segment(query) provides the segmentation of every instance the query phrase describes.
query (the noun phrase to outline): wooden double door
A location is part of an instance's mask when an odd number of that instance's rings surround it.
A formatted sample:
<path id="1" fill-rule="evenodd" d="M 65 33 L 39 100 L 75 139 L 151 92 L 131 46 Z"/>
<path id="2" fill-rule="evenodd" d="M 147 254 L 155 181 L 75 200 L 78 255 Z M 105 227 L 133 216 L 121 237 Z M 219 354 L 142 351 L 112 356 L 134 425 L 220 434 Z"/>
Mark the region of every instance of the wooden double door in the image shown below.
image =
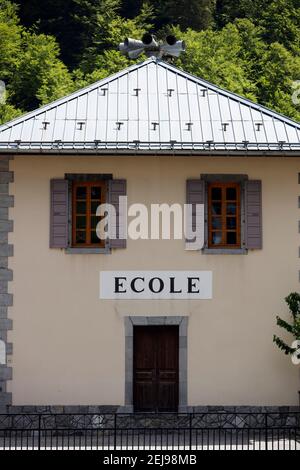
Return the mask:
<path id="1" fill-rule="evenodd" d="M 179 326 L 136 326 L 134 329 L 134 352 L 133 369 L 134 387 L 133 394 L 135 411 L 143 411 L 147 412 L 156 411 L 165 412 L 178 410 L 179 366 Z"/>

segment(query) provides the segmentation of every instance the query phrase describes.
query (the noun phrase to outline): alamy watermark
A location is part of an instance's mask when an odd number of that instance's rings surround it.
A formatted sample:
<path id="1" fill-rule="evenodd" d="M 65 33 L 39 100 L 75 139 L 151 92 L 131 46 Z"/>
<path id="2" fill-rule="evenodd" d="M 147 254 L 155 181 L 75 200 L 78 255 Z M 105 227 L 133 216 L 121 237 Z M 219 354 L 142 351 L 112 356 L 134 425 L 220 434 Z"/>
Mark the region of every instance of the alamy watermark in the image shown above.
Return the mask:
<path id="1" fill-rule="evenodd" d="M 292 363 L 295 365 L 300 365 L 300 340 L 295 340 L 292 344 L 292 348 L 296 350 L 295 351 L 292 355 Z"/>
<path id="2" fill-rule="evenodd" d="M 6 91 L 5 82 L 1 80 L 0 81 L 0 104 L 4 104 L 6 99 Z"/>
<path id="3" fill-rule="evenodd" d="M 143 204 L 137 203 L 128 206 L 127 196 L 119 196 L 118 211 L 114 205 L 107 203 L 99 205 L 95 214 L 100 218 L 96 228 L 96 232 L 99 239 L 103 240 L 110 239 L 155 240 L 180 240 L 184 239 L 186 242 L 186 248 L 194 250 L 203 248 L 204 242 L 204 204 L 186 204 L 182 205 L 177 203 L 170 205 L 166 203 L 158 204 L 151 204 L 149 207 Z"/>
<path id="4" fill-rule="evenodd" d="M 292 83 L 292 88 L 294 91 L 292 95 L 292 101 L 294 105 L 299 105 L 300 103 L 300 80 L 297 80 Z"/>

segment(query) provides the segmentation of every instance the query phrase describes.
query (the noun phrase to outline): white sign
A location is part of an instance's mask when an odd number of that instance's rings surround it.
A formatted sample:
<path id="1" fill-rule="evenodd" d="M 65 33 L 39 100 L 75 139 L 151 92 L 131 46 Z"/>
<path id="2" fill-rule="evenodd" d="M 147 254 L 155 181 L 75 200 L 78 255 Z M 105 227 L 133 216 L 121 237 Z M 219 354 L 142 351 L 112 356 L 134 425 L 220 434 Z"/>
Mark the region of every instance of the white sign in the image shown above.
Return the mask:
<path id="1" fill-rule="evenodd" d="M 100 274 L 100 299 L 187 299 L 191 300 L 196 299 L 212 299 L 212 271 L 102 271 Z"/>

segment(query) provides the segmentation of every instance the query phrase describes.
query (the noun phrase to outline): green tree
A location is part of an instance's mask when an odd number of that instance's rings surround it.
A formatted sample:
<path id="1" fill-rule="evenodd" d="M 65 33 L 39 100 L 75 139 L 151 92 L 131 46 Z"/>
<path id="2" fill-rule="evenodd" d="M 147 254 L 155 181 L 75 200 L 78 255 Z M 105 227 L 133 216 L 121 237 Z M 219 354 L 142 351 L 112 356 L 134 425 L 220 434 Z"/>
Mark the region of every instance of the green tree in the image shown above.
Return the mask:
<path id="1" fill-rule="evenodd" d="M 257 63 L 257 71 L 258 101 L 263 104 L 296 120 L 300 120 L 300 108 L 294 104 L 292 100 L 293 86 L 293 82 L 300 78 L 300 56 L 295 56 L 282 45 L 278 43 L 272 43 L 264 52 Z"/>
<path id="2" fill-rule="evenodd" d="M 1 104 L 0 117 L 2 122 L 13 117 L 23 111 L 34 109 L 40 105 L 67 94 L 73 87 L 72 79 L 66 67 L 59 58 L 59 48 L 54 38 L 43 34 L 38 34 L 32 31 L 28 31 L 20 24 L 17 14 L 17 6 L 6 0 L 0 0 L 0 79 L 5 82 L 7 93 L 6 102 Z"/>
<path id="3" fill-rule="evenodd" d="M 8 85 L 13 79 L 18 62 L 18 59 L 21 53 L 21 35 L 22 27 L 20 26 L 17 14 L 17 7 L 10 2 L 5 0 L 0 0 L 0 79 L 5 83 L 6 89 L 5 95 L 0 100 L 0 123 L 8 121 L 21 114 L 21 110 L 13 106 L 10 102 L 10 98 L 8 90 Z"/>
<path id="4" fill-rule="evenodd" d="M 261 26 L 264 30 L 264 39 L 266 43 L 270 44 L 274 42 L 278 42 L 284 45 L 288 49 L 294 49 L 299 47 L 300 39 L 300 0 L 238 0 L 217 0 L 216 13 L 216 19 L 218 27 L 222 27 L 230 22 L 234 22 L 236 18 L 247 18 L 254 22 L 255 26 Z"/>
<path id="5" fill-rule="evenodd" d="M 185 33 L 181 33 L 177 28 L 173 30 L 175 34 L 185 40 L 186 44 L 186 53 L 181 55 L 176 64 L 186 71 L 203 78 L 236 93 L 246 96 L 252 99 L 256 99 L 256 88 L 255 84 L 247 75 L 248 63 L 242 59 L 242 40 L 238 29 L 235 25 L 229 24 L 222 30 L 218 32 L 211 30 L 198 32 L 188 29 Z"/>
<path id="6" fill-rule="evenodd" d="M 234 22 L 238 18 L 247 18 L 254 21 L 260 17 L 262 13 L 267 7 L 270 2 L 270 0 L 229 0 L 217 0 L 216 5 L 216 19 L 218 27 L 224 27 L 227 23 Z"/>
<path id="7" fill-rule="evenodd" d="M 161 7 L 161 13 L 165 18 L 165 22 L 171 24 L 180 26 L 181 29 L 185 30 L 188 28 L 198 31 L 209 28 L 213 24 L 216 0 L 167 0 L 160 3 Z"/>
<path id="8" fill-rule="evenodd" d="M 5 0 L 0 0 L 0 79 L 6 81 L 10 79 L 14 75 L 15 71 L 21 51 L 21 37 L 22 27 L 20 26 L 17 14 L 17 7 L 10 2 Z"/>
<path id="9" fill-rule="evenodd" d="M 74 90 L 80 89 L 93 83 L 99 80 L 103 79 L 112 74 L 116 73 L 130 65 L 131 63 L 126 57 L 121 55 L 118 51 L 112 50 L 107 50 L 102 54 L 97 57 L 97 66 L 92 72 L 85 73 L 80 69 L 76 69 L 72 74 L 74 82 Z"/>
<path id="10" fill-rule="evenodd" d="M 292 318 L 292 323 L 289 323 L 278 316 L 276 317 L 277 321 L 277 325 L 282 328 L 288 333 L 292 335 L 295 340 L 300 340 L 300 295 L 297 293 L 292 293 L 284 299 L 285 300 L 289 308 Z M 298 350 L 292 347 L 283 340 L 276 335 L 274 335 L 273 340 L 276 345 L 287 355 L 292 355 Z M 299 350 L 298 358 L 300 359 L 300 352 Z"/>
<path id="11" fill-rule="evenodd" d="M 20 5 L 20 17 L 23 25 L 30 29 L 33 25 L 38 32 L 55 37 L 60 46 L 62 61 L 71 69 L 76 68 L 86 50 L 94 45 L 95 37 L 99 42 L 106 33 L 107 28 L 111 19 L 118 11 L 121 4 L 121 0 L 51 0 L 44 2 L 37 0 L 23 0 Z M 18 5 L 20 0 L 14 0 Z"/>
<path id="12" fill-rule="evenodd" d="M 95 70 L 99 70 L 104 67 L 104 71 L 116 70 L 116 67 L 112 65 L 112 62 L 125 66 L 129 65 L 129 60 L 124 60 L 118 52 L 116 53 L 119 43 L 123 41 L 126 37 L 141 38 L 144 32 L 152 29 L 153 9 L 147 4 L 143 4 L 142 8 L 138 16 L 133 19 L 125 19 L 115 13 L 110 19 L 100 14 L 98 19 L 99 27 L 103 33 L 100 39 L 98 34 L 95 38 L 91 38 L 91 46 L 86 49 L 79 64 L 79 68 L 85 73 L 90 74 Z M 108 59 L 108 62 L 102 59 L 104 58 Z"/>
<path id="13" fill-rule="evenodd" d="M 73 87 L 72 79 L 66 67 L 59 59 L 59 48 L 54 37 L 39 34 L 31 33 L 24 31 L 22 34 L 22 53 L 19 58 L 14 77 L 11 87 L 12 101 L 25 110 L 34 109 L 40 105 L 56 99 L 69 93 Z"/>
<path id="14" fill-rule="evenodd" d="M 4 103 L 0 103 L 0 124 L 7 122 L 21 115 L 22 113 L 22 111 L 21 110 L 16 108 L 12 105 L 6 102 Z"/>
<path id="15" fill-rule="evenodd" d="M 261 17 L 259 20 L 259 24 L 265 29 L 264 38 L 269 43 L 278 42 L 283 45 L 288 49 L 293 49 L 297 54 L 300 43 L 300 0 L 277 0 L 269 3 L 266 9 L 261 12 Z"/>

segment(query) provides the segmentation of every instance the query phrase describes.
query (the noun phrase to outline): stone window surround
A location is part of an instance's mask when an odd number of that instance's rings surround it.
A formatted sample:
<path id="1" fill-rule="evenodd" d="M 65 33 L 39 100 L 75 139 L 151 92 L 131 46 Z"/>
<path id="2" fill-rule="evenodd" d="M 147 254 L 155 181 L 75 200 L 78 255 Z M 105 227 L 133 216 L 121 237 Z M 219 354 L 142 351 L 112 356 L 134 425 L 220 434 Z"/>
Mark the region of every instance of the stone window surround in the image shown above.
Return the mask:
<path id="1" fill-rule="evenodd" d="M 201 174 L 200 177 L 205 183 L 205 224 L 204 228 L 205 232 L 205 245 L 202 250 L 202 254 L 213 254 L 217 255 L 219 254 L 240 255 L 244 255 L 248 254 L 248 250 L 245 247 L 245 183 L 248 179 L 248 175 L 244 174 Z M 209 183 L 214 183 L 217 181 L 223 183 L 240 183 L 241 187 L 241 248 L 230 249 L 226 248 L 222 248 L 216 249 L 212 248 L 208 248 L 207 244 L 208 236 L 208 192 L 207 187 Z"/>
<path id="2" fill-rule="evenodd" d="M 133 334 L 134 326 L 148 326 L 179 325 L 179 403 L 178 412 L 188 412 L 187 399 L 187 338 L 188 316 L 124 316 L 125 337 L 125 405 L 119 407 L 118 412 L 125 413 L 133 413 L 134 410 L 133 405 Z"/>

